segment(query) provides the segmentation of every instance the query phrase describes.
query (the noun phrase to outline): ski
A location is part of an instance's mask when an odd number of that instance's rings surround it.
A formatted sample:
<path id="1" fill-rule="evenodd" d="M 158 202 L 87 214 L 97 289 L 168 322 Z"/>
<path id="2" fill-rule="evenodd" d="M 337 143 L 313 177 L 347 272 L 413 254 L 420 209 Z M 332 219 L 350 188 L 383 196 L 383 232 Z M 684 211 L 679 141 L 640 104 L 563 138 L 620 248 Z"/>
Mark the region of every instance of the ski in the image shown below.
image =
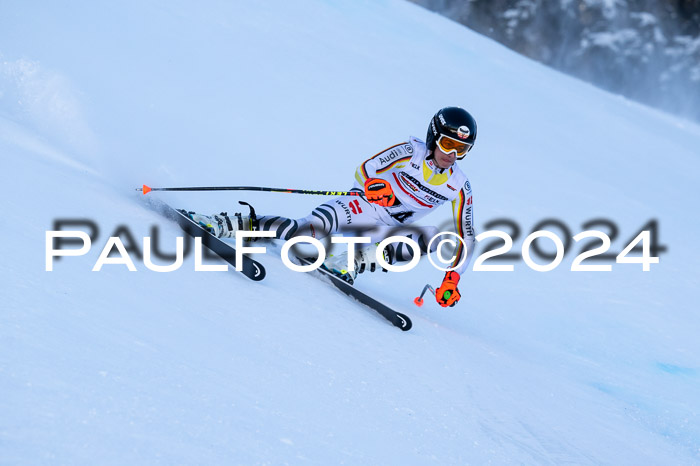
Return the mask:
<path id="1" fill-rule="evenodd" d="M 318 277 L 327 277 L 336 288 L 348 296 L 357 300 L 379 314 L 395 326 L 404 331 L 410 330 L 412 326 L 412 320 L 406 315 L 398 312 L 392 309 L 361 291 L 324 269 L 318 268 L 314 274 Z M 303 265 L 308 265 L 312 264 L 314 260 L 296 257 Z"/>
<path id="2" fill-rule="evenodd" d="M 189 235 L 194 238 L 198 237 L 202 238 L 202 244 L 233 267 L 236 268 L 236 251 L 234 247 L 218 238 L 213 235 L 190 219 L 185 210 L 178 210 L 161 201 L 151 199 L 151 204 L 153 208 L 166 218 L 173 220 Z M 244 255 L 242 258 L 242 266 L 241 273 L 252 280 L 259 281 L 265 279 L 266 271 L 262 264 Z"/>

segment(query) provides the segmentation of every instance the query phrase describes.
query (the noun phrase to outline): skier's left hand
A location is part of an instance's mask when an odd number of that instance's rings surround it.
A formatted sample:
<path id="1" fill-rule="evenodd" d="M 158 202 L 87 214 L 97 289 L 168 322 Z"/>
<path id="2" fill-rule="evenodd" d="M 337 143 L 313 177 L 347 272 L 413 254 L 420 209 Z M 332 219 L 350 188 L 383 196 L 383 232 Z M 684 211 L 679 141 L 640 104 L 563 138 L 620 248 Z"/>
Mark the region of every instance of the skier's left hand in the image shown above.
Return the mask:
<path id="1" fill-rule="evenodd" d="M 443 307 L 453 306 L 458 302 L 461 297 L 457 285 L 460 279 L 460 275 L 456 272 L 450 271 L 446 273 L 441 286 L 436 289 L 435 296 L 438 304 Z"/>

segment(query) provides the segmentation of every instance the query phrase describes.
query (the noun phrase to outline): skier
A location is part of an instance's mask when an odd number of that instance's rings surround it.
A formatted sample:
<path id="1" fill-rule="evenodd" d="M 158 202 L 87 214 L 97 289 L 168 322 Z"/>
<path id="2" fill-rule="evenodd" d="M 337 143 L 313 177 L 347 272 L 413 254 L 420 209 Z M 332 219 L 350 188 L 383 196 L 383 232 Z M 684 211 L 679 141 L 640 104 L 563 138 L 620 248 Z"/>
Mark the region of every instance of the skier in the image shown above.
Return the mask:
<path id="1" fill-rule="evenodd" d="M 407 236 L 417 242 L 423 255 L 435 251 L 436 244 L 428 251 L 429 242 L 439 231 L 434 227 L 408 226 L 448 201 L 452 202 L 456 233 L 464 240 L 467 249 L 460 243 L 456 249 L 452 267 L 458 267 L 446 273 L 441 286 L 436 289 L 436 301 L 443 307 L 454 306 L 461 296 L 457 287 L 462 273 L 468 268 L 474 248 L 473 207 L 471 186 L 466 176 L 454 162 L 464 158 L 475 143 L 477 128 L 474 118 L 464 109 L 457 107 L 447 107 L 438 111 L 429 122 L 426 143 L 412 136 L 409 140 L 388 148 L 362 163 L 356 170 L 353 191 L 362 192 L 362 196 L 339 196 L 317 207 L 307 216 L 300 219 L 271 216 L 256 217 L 251 208 L 251 215 L 236 214 L 231 217 L 224 212 L 210 216 L 189 212 L 190 218 L 218 237 L 234 237 L 237 230 L 274 231 L 276 238 L 285 240 L 302 235 L 322 238 L 334 233 L 351 233 L 355 236 L 370 236 L 371 243 L 355 251 L 354 271 L 348 271 L 348 252 L 328 256 L 322 266 L 352 284 L 358 273 L 377 270 L 376 252 L 378 242 L 389 236 L 400 235 Z M 414 252 L 402 243 L 394 243 L 383 249 L 383 257 L 390 264 L 411 260 Z"/>

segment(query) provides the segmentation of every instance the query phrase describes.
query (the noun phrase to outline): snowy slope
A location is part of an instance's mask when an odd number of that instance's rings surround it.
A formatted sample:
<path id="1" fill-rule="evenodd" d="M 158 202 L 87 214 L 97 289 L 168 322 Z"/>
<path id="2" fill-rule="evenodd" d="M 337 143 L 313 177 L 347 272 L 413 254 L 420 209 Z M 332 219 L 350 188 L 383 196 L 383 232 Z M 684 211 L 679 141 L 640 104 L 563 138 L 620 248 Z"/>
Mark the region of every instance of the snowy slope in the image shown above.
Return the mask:
<path id="1" fill-rule="evenodd" d="M 688 464 L 700 462 L 700 356 L 698 302 L 696 183 L 700 169 L 700 126 L 634 104 L 537 65 L 452 22 L 405 2 L 336 2 L 319 0 L 299 3 L 146 2 L 48 4 L 32 1 L 0 4 L 0 134 L 2 205 L 0 344 L 0 463 L 238 463 L 465 464 L 469 463 Z M 358 162 L 412 134 L 422 138 L 430 116 L 445 104 L 466 106 L 479 120 L 479 141 L 463 165 L 474 187 L 477 229 L 495 217 L 513 218 L 526 232 L 545 217 L 561 218 L 576 235 L 590 218 L 613 218 L 621 231 L 611 250 L 619 252 L 646 221 L 657 217 L 666 251 L 647 274 L 637 265 L 616 264 L 608 273 L 571 273 L 572 252 L 554 272 L 539 273 L 516 261 L 514 272 L 471 272 L 461 281 L 462 303 L 446 311 L 431 303 L 418 310 L 410 302 L 426 282 L 437 283 L 442 275 L 424 263 L 410 273 L 364 275 L 359 285 L 414 318 L 414 329 L 404 334 L 310 276 L 288 272 L 273 253 L 263 258 L 269 277 L 257 285 L 233 273 L 195 273 L 192 256 L 177 272 L 158 274 L 136 261 L 137 273 L 116 264 L 91 272 L 107 236 L 124 224 L 139 242 L 158 224 L 162 249 L 172 251 L 179 229 L 153 214 L 133 189 L 145 182 L 153 186 L 242 184 L 324 189 L 347 189 Z M 233 210 L 245 199 L 263 213 L 303 216 L 322 198 L 274 194 L 170 193 L 159 196 L 168 203 L 206 212 Z M 45 272 L 45 233 L 58 218 L 90 218 L 99 225 L 100 235 L 88 256 L 58 260 L 53 272 Z M 425 219 L 439 225 L 451 216 L 447 208 Z"/>

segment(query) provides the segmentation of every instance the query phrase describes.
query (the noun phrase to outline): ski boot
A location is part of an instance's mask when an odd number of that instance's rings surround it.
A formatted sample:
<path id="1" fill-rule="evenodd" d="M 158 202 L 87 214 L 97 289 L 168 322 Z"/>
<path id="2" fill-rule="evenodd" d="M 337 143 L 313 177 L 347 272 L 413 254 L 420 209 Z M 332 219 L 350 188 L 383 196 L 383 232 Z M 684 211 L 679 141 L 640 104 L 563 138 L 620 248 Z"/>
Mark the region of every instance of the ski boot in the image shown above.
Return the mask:
<path id="1" fill-rule="evenodd" d="M 373 272 L 379 268 L 384 272 L 388 271 L 380 267 L 376 259 L 377 243 L 363 248 L 359 248 L 355 250 L 354 263 L 354 271 L 348 270 L 348 252 L 346 251 L 336 255 L 329 255 L 321 266 L 321 267 L 342 279 L 352 285 L 353 285 L 358 274 L 367 271 Z M 393 246 L 389 245 L 383 249 L 383 258 L 387 263 L 392 264 L 393 260 Z"/>
<path id="2" fill-rule="evenodd" d="M 195 212 L 182 210 L 191 220 L 199 225 L 213 235 L 219 238 L 234 238 L 237 230 L 250 231 L 258 231 L 259 227 L 259 223 L 254 209 L 250 204 L 240 201 L 240 204 L 248 206 L 250 210 L 250 215 L 243 215 L 237 212 L 233 216 L 229 216 L 226 211 L 219 214 L 207 215 L 199 214 Z M 250 240 L 254 241 L 259 238 L 251 238 Z"/>

